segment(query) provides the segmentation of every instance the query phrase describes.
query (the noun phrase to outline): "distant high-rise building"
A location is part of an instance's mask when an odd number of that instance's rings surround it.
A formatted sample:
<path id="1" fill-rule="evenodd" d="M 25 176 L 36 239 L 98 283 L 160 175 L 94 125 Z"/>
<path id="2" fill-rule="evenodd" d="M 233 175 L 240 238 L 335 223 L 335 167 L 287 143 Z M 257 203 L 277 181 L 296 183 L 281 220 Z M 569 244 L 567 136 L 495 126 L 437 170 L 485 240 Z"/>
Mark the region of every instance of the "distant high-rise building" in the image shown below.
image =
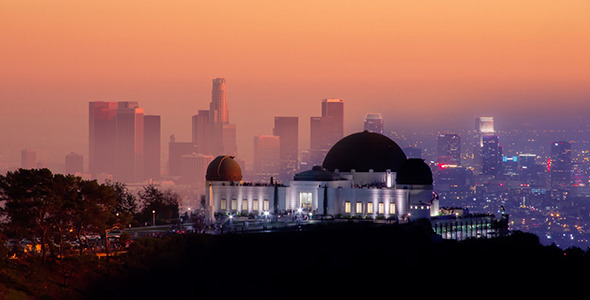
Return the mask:
<path id="1" fill-rule="evenodd" d="M 549 163 L 550 179 L 552 188 L 564 188 L 570 186 L 572 183 L 572 168 L 571 145 L 569 142 L 563 141 L 557 141 L 551 144 L 551 157 Z"/>
<path id="2" fill-rule="evenodd" d="M 461 137 L 457 134 L 439 134 L 437 141 L 437 163 L 449 164 L 460 165 L 461 157 Z"/>
<path id="3" fill-rule="evenodd" d="M 195 144 L 191 142 L 176 142 L 174 136 L 171 136 L 169 144 L 168 172 L 168 175 L 173 177 L 177 176 L 181 176 L 181 172 L 182 156 L 187 155 L 191 155 L 197 152 L 197 149 Z"/>
<path id="4" fill-rule="evenodd" d="M 322 120 L 323 124 L 322 129 L 324 135 L 326 139 L 326 143 L 330 144 L 330 147 L 344 137 L 344 103 L 342 99 L 324 99 L 322 103 Z"/>
<path id="5" fill-rule="evenodd" d="M 280 153 L 279 155 L 280 161 L 278 178 L 283 181 L 291 180 L 298 169 L 298 151 L 299 147 L 298 140 L 299 133 L 298 130 L 298 117 L 275 117 L 274 122 L 273 135 L 280 137 Z"/>
<path id="6" fill-rule="evenodd" d="M 384 131 L 383 126 L 383 120 L 380 113 L 369 113 L 368 115 L 367 113 L 364 123 L 364 130 L 365 130 L 378 133 L 383 134 Z"/>
<path id="7" fill-rule="evenodd" d="M 144 115 L 144 164 L 143 177 L 146 179 L 151 179 L 156 180 L 160 179 L 161 173 L 161 118 L 157 115 Z"/>
<path id="8" fill-rule="evenodd" d="M 198 113 L 192 117 L 192 142 L 195 143 L 198 152 L 201 153 L 210 154 L 211 152 L 209 141 L 209 133 L 210 129 L 209 120 L 209 110 L 198 110 Z"/>
<path id="9" fill-rule="evenodd" d="M 120 102 L 89 102 L 89 171 L 96 178 L 100 173 L 100 177 L 105 177 L 105 174 L 112 174 L 114 180 L 121 182 L 134 182 L 142 178 L 143 170 L 144 136 L 144 112 L 135 101 L 124 101 Z"/>
<path id="10" fill-rule="evenodd" d="M 210 122 L 217 123 L 229 123 L 229 112 L 226 97 L 225 78 L 213 78 L 212 94 L 209 112 L 209 118 Z"/>
<path id="11" fill-rule="evenodd" d="M 116 122 L 118 102 L 89 102 L 89 109 L 89 171 L 95 178 L 100 174 L 114 174 L 116 166 L 116 133 L 117 131 Z"/>
<path id="12" fill-rule="evenodd" d="M 117 167 L 114 175 L 115 181 L 126 182 L 135 182 L 139 180 L 143 171 L 144 129 L 144 112 L 134 100 L 127 102 L 120 102 L 117 111 L 117 124 L 116 151 Z"/>
<path id="13" fill-rule="evenodd" d="M 230 124 L 229 119 L 229 111 L 226 96 L 225 79 L 221 78 L 213 78 L 212 95 L 209 110 L 199 110 L 197 114 L 192 117 L 192 141 L 196 146 L 199 153 L 215 155 L 237 155 L 236 132 L 236 128 L 235 124 Z"/>
<path id="14" fill-rule="evenodd" d="M 491 175 L 495 176 L 500 174 L 501 163 L 502 155 L 502 148 L 499 144 L 499 139 L 497 135 L 484 135 L 483 138 L 483 145 L 481 149 L 481 156 L 482 174 Z"/>
<path id="15" fill-rule="evenodd" d="M 21 167 L 24 169 L 33 169 L 38 168 L 36 151 L 28 148 L 21 151 Z"/>
<path id="16" fill-rule="evenodd" d="M 273 177 L 277 177 L 279 173 L 280 151 L 280 137 L 271 135 L 254 136 L 254 155 L 253 168 L 255 175 L 258 179 L 261 179 Z"/>
<path id="17" fill-rule="evenodd" d="M 71 175 L 83 173 L 83 157 L 81 154 L 77 154 L 77 153 L 72 152 L 65 156 L 65 166 L 66 174 L 73 174 Z"/>
<path id="18" fill-rule="evenodd" d="M 324 99 L 322 103 L 322 117 L 310 117 L 310 160 L 313 165 L 321 165 L 325 156 L 331 147 L 344 136 L 344 103 L 342 99 Z"/>

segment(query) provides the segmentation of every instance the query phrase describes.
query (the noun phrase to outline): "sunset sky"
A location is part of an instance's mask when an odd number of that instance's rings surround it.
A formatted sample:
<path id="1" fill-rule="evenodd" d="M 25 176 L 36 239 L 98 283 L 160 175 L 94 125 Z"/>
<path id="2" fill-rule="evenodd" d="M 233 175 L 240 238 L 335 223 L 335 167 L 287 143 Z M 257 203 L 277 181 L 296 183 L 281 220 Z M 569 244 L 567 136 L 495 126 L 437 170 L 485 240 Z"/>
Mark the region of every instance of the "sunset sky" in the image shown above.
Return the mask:
<path id="1" fill-rule="evenodd" d="M 253 135 L 272 134 L 273 116 L 296 116 L 300 117 L 301 147 L 309 145 L 309 117 L 319 115 L 323 98 L 342 98 L 345 102 L 346 133 L 360 131 L 366 112 L 381 112 L 389 129 L 416 121 L 443 128 L 445 119 L 454 119 L 471 126 L 474 115 L 493 115 L 498 119 L 552 112 L 566 119 L 572 111 L 590 116 L 590 0 L 550 1 L 541 0 L 449 1 L 427 0 L 408 1 L 282 0 L 168 1 L 118 1 L 2 0 L 0 6 L 0 163 L 18 159 L 23 148 L 43 150 L 47 157 L 61 159 L 72 150 L 87 156 L 88 138 L 88 101 L 138 101 L 147 114 L 162 115 L 162 141 L 166 143 L 172 133 L 181 141 L 190 140 L 190 118 L 199 109 L 208 109 L 212 78 L 225 77 L 231 122 L 238 126 L 238 152 L 250 159 Z"/>

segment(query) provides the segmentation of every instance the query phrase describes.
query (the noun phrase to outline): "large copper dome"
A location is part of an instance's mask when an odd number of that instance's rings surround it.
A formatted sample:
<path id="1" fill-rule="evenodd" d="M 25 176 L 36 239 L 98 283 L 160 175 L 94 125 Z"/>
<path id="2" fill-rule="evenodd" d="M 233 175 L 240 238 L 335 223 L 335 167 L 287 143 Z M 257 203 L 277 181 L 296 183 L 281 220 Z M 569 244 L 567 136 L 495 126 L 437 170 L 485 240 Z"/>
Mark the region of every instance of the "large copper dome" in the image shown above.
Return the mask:
<path id="1" fill-rule="evenodd" d="M 367 172 L 372 169 L 375 172 L 384 172 L 388 170 L 392 172 L 397 172 L 400 167 L 407 159 L 405 154 L 401 148 L 393 141 L 387 137 L 381 134 L 367 131 L 364 131 L 346 136 L 339 141 L 330 149 L 325 158 L 322 166 L 329 171 L 349 172 L 354 169 L 357 172 Z"/>
<path id="2" fill-rule="evenodd" d="M 206 181 L 242 181 L 242 173 L 241 168 L 238 162 L 234 160 L 233 156 L 225 155 L 227 156 L 218 156 L 207 166 Z"/>

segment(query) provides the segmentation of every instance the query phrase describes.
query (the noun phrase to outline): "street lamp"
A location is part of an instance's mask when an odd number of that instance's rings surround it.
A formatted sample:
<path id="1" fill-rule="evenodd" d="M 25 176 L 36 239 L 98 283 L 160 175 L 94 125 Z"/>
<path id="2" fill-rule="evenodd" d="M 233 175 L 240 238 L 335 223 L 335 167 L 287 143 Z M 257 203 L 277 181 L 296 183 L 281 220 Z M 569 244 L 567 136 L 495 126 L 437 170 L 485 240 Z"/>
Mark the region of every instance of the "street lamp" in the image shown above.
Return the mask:
<path id="1" fill-rule="evenodd" d="M 155 210 L 152 211 L 153 215 L 153 226 L 155 226 Z"/>

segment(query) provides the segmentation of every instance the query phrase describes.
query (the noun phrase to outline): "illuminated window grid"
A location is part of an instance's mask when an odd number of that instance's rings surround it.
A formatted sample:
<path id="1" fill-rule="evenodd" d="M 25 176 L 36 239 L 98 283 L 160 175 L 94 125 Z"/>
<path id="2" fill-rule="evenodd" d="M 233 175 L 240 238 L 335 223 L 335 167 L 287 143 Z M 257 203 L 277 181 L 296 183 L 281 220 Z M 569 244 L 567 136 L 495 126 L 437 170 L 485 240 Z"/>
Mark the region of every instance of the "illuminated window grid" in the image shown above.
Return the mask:
<path id="1" fill-rule="evenodd" d="M 347 213 L 351 213 L 351 203 L 350 201 L 346 201 L 345 203 L 344 212 Z"/>

